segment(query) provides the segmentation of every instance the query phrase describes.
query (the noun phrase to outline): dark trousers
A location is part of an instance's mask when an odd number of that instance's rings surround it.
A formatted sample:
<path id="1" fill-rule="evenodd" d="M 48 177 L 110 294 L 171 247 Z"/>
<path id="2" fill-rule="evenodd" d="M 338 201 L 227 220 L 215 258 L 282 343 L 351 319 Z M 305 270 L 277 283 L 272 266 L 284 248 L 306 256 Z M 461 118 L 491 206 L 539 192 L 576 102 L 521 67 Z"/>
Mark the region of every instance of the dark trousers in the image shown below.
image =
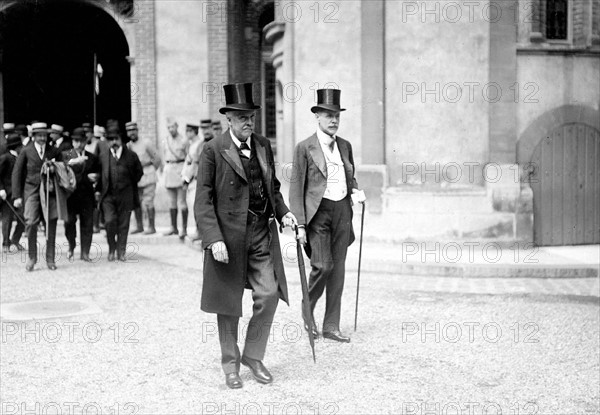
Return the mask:
<path id="1" fill-rule="evenodd" d="M 347 198 L 336 202 L 327 199 L 323 199 L 316 213 L 306 230 L 311 252 L 310 260 L 311 264 L 311 270 L 309 282 L 309 297 L 312 311 L 315 307 L 317 302 L 326 289 L 326 306 L 322 329 L 324 333 L 339 330 L 341 310 L 341 301 L 345 277 L 345 262 L 352 229 L 352 213 L 350 200 Z"/>
<path id="2" fill-rule="evenodd" d="M 107 239 L 109 247 L 109 253 L 114 253 L 116 250 L 118 257 L 124 257 L 126 251 L 127 239 L 130 223 L 131 210 L 126 208 L 121 198 L 116 197 L 109 193 L 102 201 L 102 212 L 104 216 Z"/>
<path id="3" fill-rule="evenodd" d="M 76 228 L 77 218 L 79 215 L 79 227 L 81 243 L 80 251 L 82 255 L 89 255 L 93 234 L 93 225 L 94 195 L 87 197 L 69 198 L 67 203 L 68 211 L 68 220 L 64 222 L 65 231 L 65 235 L 69 244 L 69 250 L 74 250 L 76 245 Z"/>
<path id="4" fill-rule="evenodd" d="M 15 216 L 8 203 L 11 203 L 11 201 L 7 200 L 0 203 L 0 215 L 2 218 L 2 236 L 3 234 L 2 243 L 3 246 L 10 246 L 10 244 L 18 244 L 22 235 L 24 231 L 25 227 L 21 221 L 17 218 Z M 16 220 L 16 226 L 13 233 L 11 238 L 10 232 L 11 233 L 12 224 L 13 220 Z M 15 208 L 18 212 L 20 211 Z"/>
<path id="5" fill-rule="evenodd" d="M 35 193 L 30 195 L 25 201 L 24 211 L 24 215 L 26 223 L 25 231 L 28 241 L 28 255 L 30 260 L 37 263 L 37 237 L 38 225 L 43 218 L 42 205 L 41 205 L 39 193 Z M 46 220 L 46 231 L 47 235 L 46 244 L 46 262 L 50 264 L 55 264 L 55 251 L 56 247 L 55 243 L 57 219 Z M 50 207 L 49 212 L 56 208 L 56 200 L 54 196 L 51 196 L 49 201 Z"/>
<path id="6" fill-rule="evenodd" d="M 258 217 L 248 212 L 247 233 L 245 247 L 248 256 L 247 263 L 247 279 L 252 288 L 253 308 L 253 314 L 248 326 L 243 355 L 249 358 L 257 360 L 263 360 L 271 328 L 279 297 L 278 290 L 278 284 L 275 277 L 273 264 L 269 249 L 270 233 L 268 222 L 268 216 L 264 215 Z M 240 364 L 240 352 L 237 344 L 239 317 L 218 314 L 217 318 L 222 356 L 222 367 L 225 373 L 239 372 Z M 228 252 L 230 256 L 237 253 Z"/>

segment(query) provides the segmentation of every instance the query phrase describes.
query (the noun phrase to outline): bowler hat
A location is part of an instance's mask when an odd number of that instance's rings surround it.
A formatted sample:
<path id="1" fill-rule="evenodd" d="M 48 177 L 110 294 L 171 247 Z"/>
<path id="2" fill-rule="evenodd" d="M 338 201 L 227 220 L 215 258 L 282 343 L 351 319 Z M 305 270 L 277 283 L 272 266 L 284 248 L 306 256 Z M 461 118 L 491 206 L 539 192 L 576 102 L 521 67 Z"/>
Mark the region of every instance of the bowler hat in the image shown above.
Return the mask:
<path id="1" fill-rule="evenodd" d="M 71 140 L 74 141 L 82 141 L 86 140 L 85 133 L 84 129 L 80 127 L 74 129 L 71 135 Z"/>
<path id="2" fill-rule="evenodd" d="M 121 134 L 120 129 L 115 125 L 111 125 L 113 126 L 109 126 L 106 130 L 107 135 L 107 139 L 116 138 L 121 138 Z"/>
<path id="3" fill-rule="evenodd" d="M 21 139 L 19 134 L 15 133 L 11 133 L 7 135 L 6 142 L 6 146 L 8 150 L 14 149 L 18 147 L 22 144 Z"/>
<path id="4" fill-rule="evenodd" d="M 254 104 L 253 99 L 253 83 L 238 83 L 225 85 L 223 87 L 225 95 L 226 105 L 219 109 L 219 113 L 224 114 L 229 111 L 241 111 L 256 110 L 262 108 L 259 106 Z"/>
<path id="5" fill-rule="evenodd" d="M 85 132 L 91 132 L 93 131 L 92 124 L 90 123 L 83 123 L 82 126 Z"/>
<path id="6" fill-rule="evenodd" d="M 337 89 L 318 89 L 317 92 L 317 104 L 310 109 L 314 113 L 321 109 L 333 111 L 345 111 L 345 109 L 340 107 L 340 99 L 341 91 Z"/>
<path id="7" fill-rule="evenodd" d="M 196 132 L 199 128 L 199 125 L 192 122 L 186 124 L 186 128 L 191 128 L 196 130 Z"/>

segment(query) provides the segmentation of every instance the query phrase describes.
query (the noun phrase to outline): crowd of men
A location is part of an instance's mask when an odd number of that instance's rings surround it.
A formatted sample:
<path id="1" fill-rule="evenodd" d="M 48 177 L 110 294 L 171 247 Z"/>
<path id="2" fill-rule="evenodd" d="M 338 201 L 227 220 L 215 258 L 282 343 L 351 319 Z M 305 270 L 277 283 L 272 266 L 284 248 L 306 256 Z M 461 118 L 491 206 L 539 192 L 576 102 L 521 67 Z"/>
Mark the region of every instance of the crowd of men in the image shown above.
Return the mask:
<path id="1" fill-rule="evenodd" d="M 127 261 L 126 248 L 132 210 L 135 217 L 135 226 L 131 233 L 156 234 L 154 201 L 158 179 L 157 172 L 162 168 L 171 208 L 171 228 L 165 235 L 177 235 L 183 240 L 187 235 L 187 192 L 195 193 L 195 187 L 190 185 L 196 178 L 200 154 L 205 143 L 221 132 L 221 122 L 208 119 L 186 124 L 185 137 L 179 134 L 177 121 L 168 119 L 169 134 L 163 141 L 163 155 L 159 153 L 153 140 L 140 137 L 137 122 L 126 122 L 124 132 L 117 120 L 108 120 L 106 127 L 85 123 L 69 132 L 62 125 L 35 121 L 28 125 L 3 124 L 0 136 L 0 213 L 2 220 L 2 251 L 25 251 L 20 237 L 26 234 L 28 257 L 26 269 L 32 271 L 37 261 L 38 231 L 44 232 L 48 270 L 56 270 L 55 252 L 57 220 L 63 220 L 68 247 L 67 258 L 73 261 L 77 244 L 77 221 L 79 226 L 81 260 L 90 262 L 90 249 L 94 233 L 100 233 L 104 228 L 109 247 L 108 261 Z M 181 228 L 177 222 L 178 208 L 181 213 Z M 198 240 L 200 235 L 196 231 L 191 239 Z"/>
<path id="2" fill-rule="evenodd" d="M 341 115 L 340 91 L 336 89 L 317 90 L 317 103 L 309 110 L 314 114 L 316 126 L 309 126 L 315 132 L 295 146 L 289 208 L 280 191 L 270 141 L 254 132 L 256 112 L 260 107 L 253 102 L 253 84 L 224 85 L 225 105 L 218 111 L 227 118 L 228 130 L 215 136 L 211 120 L 203 120 L 199 125 L 187 124 L 185 136 L 180 134 L 176 120 L 168 119 L 168 134 L 162 143 L 162 158 L 151 142 L 140 138 L 135 122 L 126 123 L 126 135 L 122 135 L 117 122 L 107 123 L 106 129 L 85 124 L 66 137 L 61 126 L 32 123 L 30 135 L 25 129 L 5 124 L 5 151 L 0 149 L 0 195 L 3 201 L 3 246 L 24 249 L 19 240 L 23 230 L 27 234 L 29 257 L 26 268 L 31 271 L 35 265 L 37 226 L 44 217 L 47 243 L 46 260 L 49 269 L 55 270 L 54 245 L 57 219 L 63 219 L 69 246 L 69 258 L 73 259 L 75 244 L 75 222 L 80 220 L 81 260 L 88 261 L 94 223 L 101 215 L 92 213 L 98 207 L 102 215 L 109 247 L 108 261 L 124 260 L 131 211 L 135 212 L 136 226 L 134 232 L 155 233 L 154 195 L 156 188 L 156 171 L 162 166 L 169 202 L 171 226 L 166 234 L 185 238 L 189 211 L 186 199 L 188 188 L 195 192 L 193 210 L 197 225 L 197 235 L 205 251 L 201 303 L 201 310 L 217 315 L 222 368 L 228 388 L 241 388 L 240 365 L 248 366 L 255 380 L 264 385 L 273 382 L 273 377 L 263 363 L 272 323 L 279 300 L 288 301 L 288 292 L 277 228 L 292 227 L 310 259 L 311 271 L 303 317 L 305 330 L 311 334 L 343 343 L 351 342 L 340 330 L 341 306 L 347 249 L 355 239 L 352 226 L 353 204 L 366 202 L 365 194 L 358 187 L 351 143 L 337 135 Z M 242 310 L 243 291 L 252 289 L 253 306 L 243 351 L 238 348 L 238 325 Z M 326 305 L 320 333 L 313 314 L 317 303 L 326 291 Z M 25 220 L 10 234 L 12 218 L 23 215 Z M 148 224 L 144 230 L 144 214 Z"/>

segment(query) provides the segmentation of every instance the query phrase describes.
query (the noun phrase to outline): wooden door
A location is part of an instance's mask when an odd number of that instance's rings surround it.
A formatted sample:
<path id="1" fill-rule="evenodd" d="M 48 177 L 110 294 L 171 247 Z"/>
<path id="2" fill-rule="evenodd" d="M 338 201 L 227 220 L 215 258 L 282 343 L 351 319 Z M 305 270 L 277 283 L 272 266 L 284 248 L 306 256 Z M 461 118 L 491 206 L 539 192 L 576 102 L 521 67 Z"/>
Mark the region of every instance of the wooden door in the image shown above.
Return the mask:
<path id="1" fill-rule="evenodd" d="M 534 242 L 539 246 L 555 245 L 600 244 L 600 132 L 586 124 L 570 123 L 557 128 L 539 142 L 532 157 L 530 182 L 533 192 L 534 228 Z"/>

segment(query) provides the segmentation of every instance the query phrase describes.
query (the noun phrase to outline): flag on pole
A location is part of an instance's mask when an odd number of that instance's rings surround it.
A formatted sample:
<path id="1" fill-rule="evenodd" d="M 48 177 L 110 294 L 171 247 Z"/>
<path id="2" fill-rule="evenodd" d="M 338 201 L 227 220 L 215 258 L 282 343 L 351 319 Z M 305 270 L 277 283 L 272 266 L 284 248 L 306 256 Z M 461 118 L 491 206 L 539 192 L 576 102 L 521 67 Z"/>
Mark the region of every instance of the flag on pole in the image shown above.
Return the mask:
<path id="1" fill-rule="evenodd" d="M 95 71 L 95 89 L 96 95 L 98 95 L 100 91 L 100 78 L 102 77 L 103 73 L 103 69 L 100 63 L 99 62 L 96 66 Z"/>

